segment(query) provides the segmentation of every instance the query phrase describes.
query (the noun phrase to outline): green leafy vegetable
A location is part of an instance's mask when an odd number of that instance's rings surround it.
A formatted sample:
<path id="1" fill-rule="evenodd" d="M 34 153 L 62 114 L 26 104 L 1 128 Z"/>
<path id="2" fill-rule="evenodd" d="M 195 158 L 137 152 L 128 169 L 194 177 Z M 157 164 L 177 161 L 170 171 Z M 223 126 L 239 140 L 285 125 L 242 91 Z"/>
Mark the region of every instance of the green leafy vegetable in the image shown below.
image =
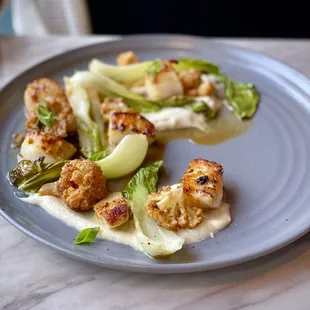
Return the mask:
<path id="1" fill-rule="evenodd" d="M 100 229 L 100 227 L 94 227 L 92 228 L 88 228 L 84 229 L 81 231 L 80 232 L 75 239 L 74 243 L 77 245 L 88 243 L 89 243 L 95 239 Z"/>
<path id="2" fill-rule="evenodd" d="M 216 112 L 209 107 L 205 102 L 199 101 L 195 101 L 195 102 L 188 104 L 187 107 L 191 109 L 193 112 L 198 113 L 203 113 L 207 118 L 211 119 L 215 118 L 216 114 Z"/>
<path id="3" fill-rule="evenodd" d="M 71 79 L 65 79 L 65 87 L 67 96 L 76 118 L 79 143 L 83 155 L 88 158 L 97 153 L 105 150 L 106 146 L 104 140 L 104 122 L 100 115 L 100 99 L 95 89 L 88 87 L 88 92 L 83 86 L 78 83 L 73 83 Z"/>
<path id="4" fill-rule="evenodd" d="M 241 119 L 247 118 L 251 118 L 255 113 L 260 100 L 260 96 L 253 84 L 239 83 L 234 81 L 228 77 L 224 77 L 225 88 L 224 93 L 225 91 L 225 96 L 228 104 L 233 110 L 236 116 Z"/>
<path id="5" fill-rule="evenodd" d="M 218 75 L 220 74 L 220 70 L 218 66 L 206 60 L 202 60 L 189 58 L 183 58 L 178 60 L 177 61 L 174 65 L 173 64 L 174 69 L 178 72 L 192 68 L 204 73 L 215 74 L 213 75 Z"/>
<path id="6" fill-rule="evenodd" d="M 150 74 L 153 80 L 156 76 L 163 68 L 164 67 L 162 62 L 161 59 L 156 59 L 146 68 L 145 72 L 151 73 Z"/>
<path id="7" fill-rule="evenodd" d="M 131 83 L 136 82 L 144 77 L 145 70 L 152 64 L 152 61 L 146 61 L 135 64 L 123 66 L 117 66 L 108 64 L 93 58 L 89 65 L 89 71 L 96 74 L 103 75 L 114 80 L 118 82 Z"/>
<path id="8" fill-rule="evenodd" d="M 185 58 L 179 60 L 174 66 L 176 71 L 181 71 L 186 69 L 193 68 L 205 73 L 212 74 L 216 76 L 219 82 L 221 82 L 224 86 L 224 92 L 227 103 L 232 109 L 234 113 L 239 119 L 250 118 L 255 114 L 258 104 L 260 100 L 260 96 L 256 89 L 254 85 L 249 83 L 241 83 L 234 81 L 225 74 L 220 71 L 219 67 L 206 60 L 202 60 Z"/>
<path id="9" fill-rule="evenodd" d="M 124 197 L 129 200 L 132 200 L 139 190 L 143 191 L 147 191 L 147 194 L 156 191 L 156 187 L 158 179 L 158 173 L 163 164 L 163 161 L 154 161 L 156 162 L 150 164 L 145 167 L 140 169 L 130 181 L 125 188 L 123 192 Z"/>
<path id="10" fill-rule="evenodd" d="M 56 181 L 59 179 L 61 170 L 65 163 L 69 161 L 61 161 L 53 163 L 47 164 L 44 163 L 45 156 L 42 156 L 37 159 L 33 161 L 29 160 L 23 160 L 19 161 L 16 165 L 8 174 L 8 178 L 12 185 L 16 187 L 20 190 L 26 193 L 29 192 L 36 192 L 40 189 L 43 184 Z"/>
<path id="11" fill-rule="evenodd" d="M 110 151 L 107 147 L 106 149 L 100 152 L 93 154 L 90 158 L 89 156 L 89 160 L 95 161 L 99 161 L 99 160 L 103 159 L 109 155 L 110 155 Z"/>
<path id="12" fill-rule="evenodd" d="M 57 117 L 55 111 L 53 107 L 48 108 L 47 105 L 47 104 L 44 100 L 41 105 L 39 105 L 36 109 L 36 113 L 39 120 L 43 125 L 50 127 L 53 123 L 56 118 L 57 120 Z"/>
<path id="13" fill-rule="evenodd" d="M 160 110 L 159 105 L 155 102 L 150 101 L 141 96 L 135 94 L 127 89 L 127 88 L 106 76 L 102 75 L 95 74 L 87 71 L 82 71 L 75 73 L 70 79 L 65 77 L 65 84 L 69 86 L 71 83 L 71 87 L 78 85 L 79 87 L 86 88 L 90 87 L 95 89 L 99 93 L 100 97 L 109 97 L 113 98 L 122 97 L 127 105 L 138 112 L 154 112 Z"/>
<path id="14" fill-rule="evenodd" d="M 156 186 L 158 179 L 158 173 L 163 164 L 163 161 L 157 161 L 142 168 L 138 171 L 125 188 L 123 192 L 124 197 L 130 201 L 132 205 L 132 209 L 134 216 L 134 221 L 136 229 L 137 238 L 140 244 L 146 253 L 152 257 L 165 256 L 170 255 L 181 249 L 185 241 L 184 239 L 175 234 L 175 233 L 157 225 L 146 213 L 145 206 L 148 194 L 153 191 L 156 191 Z"/>

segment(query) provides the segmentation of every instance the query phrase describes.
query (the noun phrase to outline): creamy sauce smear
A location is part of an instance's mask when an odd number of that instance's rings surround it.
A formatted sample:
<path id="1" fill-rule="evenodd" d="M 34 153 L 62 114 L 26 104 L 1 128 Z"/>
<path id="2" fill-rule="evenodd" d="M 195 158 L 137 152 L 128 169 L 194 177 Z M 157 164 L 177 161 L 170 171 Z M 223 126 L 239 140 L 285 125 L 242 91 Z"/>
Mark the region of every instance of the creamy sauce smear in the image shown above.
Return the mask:
<path id="1" fill-rule="evenodd" d="M 41 196 L 37 194 L 33 194 L 26 198 L 19 198 L 24 202 L 39 206 L 52 216 L 60 220 L 69 226 L 74 228 L 78 231 L 88 228 L 100 226 L 101 228 L 97 236 L 98 238 L 107 240 L 127 245 L 132 247 L 139 251 L 143 251 L 143 250 L 136 237 L 135 227 L 133 221 L 129 221 L 125 224 L 118 228 L 112 229 L 107 226 L 97 221 L 93 212 L 81 213 L 69 209 L 61 199 L 53 196 Z M 231 222 L 230 209 L 228 204 L 224 203 L 217 209 L 213 209 L 209 211 L 205 212 L 203 221 L 196 227 L 194 229 L 180 230 L 176 232 L 179 236 L 185 239 L 185 243 L 192 243 L 201 241 L 207 238 L 212 237 L 220 230 L 226 227 Z"/>

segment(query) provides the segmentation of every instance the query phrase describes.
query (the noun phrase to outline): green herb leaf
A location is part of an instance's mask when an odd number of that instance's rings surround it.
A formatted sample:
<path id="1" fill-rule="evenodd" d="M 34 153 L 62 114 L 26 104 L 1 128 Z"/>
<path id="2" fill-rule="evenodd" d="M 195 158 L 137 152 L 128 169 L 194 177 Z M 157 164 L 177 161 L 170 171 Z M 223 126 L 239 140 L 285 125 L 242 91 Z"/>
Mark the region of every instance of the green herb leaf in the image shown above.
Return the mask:
<path id="1" fill-rule="evenodd" d="M 92 228 L 87 228 L 82 230 L 77 236 L 74 242 L 74 243 L 78 245 L 80 244 L 89 243 L 96 238 L 97 235 L 100 229 L 100 227 L 94 227 Z"/>
<path id="2" fill-rule="evenodd" d="M 89 157 L 89 160 L 96 161 L 100 160 L 108 156 L 109 154 L 110 156 L 110 152 L 108 148 L 106 148 L 106 149 L 100 152 L 96 153 Z"/>
<path id="3" fill-rule="evenodd" d="M 53 107 L 48 108 L 47 105 L 47 104 L 44 100 L 41 105 L 39 105 L 36 109 L 36 113 L 39 120 L 43 125 L 50 127 L 53 123 L 56 118 L 57 120 L 57 117 L 55 111 Z"/>
<path id="4" fill-rule="evenodd" d="M 150 73 L 150 74 L 153 80 L 155 78 L 158 73 L 162 70 L 164 66 L 161 60 L 162 59 L 155 59 L 151 64 L 145 71 L 149 73 Z"/>

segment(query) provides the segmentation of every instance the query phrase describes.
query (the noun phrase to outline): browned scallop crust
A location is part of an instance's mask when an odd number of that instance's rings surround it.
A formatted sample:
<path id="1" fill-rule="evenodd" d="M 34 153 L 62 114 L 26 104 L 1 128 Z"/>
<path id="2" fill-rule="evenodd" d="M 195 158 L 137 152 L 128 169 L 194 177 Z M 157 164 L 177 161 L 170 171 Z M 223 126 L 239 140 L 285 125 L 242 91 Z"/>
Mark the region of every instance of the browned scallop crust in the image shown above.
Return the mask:
<path id="1" fill-rule="evenodd" d="M 109 125 L 109 145 L 115 146 L 122 140 L 124 136 L 131 134 L 142 134 L 147 136 L 149 143 L 151 143 L 154 141 L 156 133 L 155 130 L 155 126 L 143 116 L 136 112 L 113 112 L 111 115 Z"/>
<path id="2" fill-rule="evenodd" d="M 210 161 L 203 159 L 199 158 L 193 160 L 190 162 L 186 172 L 183 177 L 183 187 L 185 203 L 192 206 L 204 208 L 213 207 L 218 207 L 221 202 L 223 194 L 222 185 L 223 179 L 222 181 L 223 168 L 220 164 Z"/>
<path id="3" fill-rule="evenodd" d="M 198 87 L 201 83 L 201 72 L 195 69 L 191 69 L 184 70 L 179 73 L 179 77 L 183 86 L 185 90 L 194 89 Z"/>
<path id="4" fill-rule="evenodd" d="M 126 201 L 123 197 L 121 192 L 116 192 L 109 195 L 105 198 L 97 203 L 94 207 L 95 214 L 98 220 L 103 221 L 112 227 L 117 227 L 123 224 L 129 220 L 130 209 Z"/>
<path id="5" fill-rule="evenodd" d="M 76 121 L 71 107 L 68 101 L 63 87 L 55 80 L 48 78 L 40 78 L 28 84 L 24 94 L 24 99 L 27 112 L 27 119 L 25 131 L 31 131 L 38 130 L 52 135 L 64 137 L 75 132 L 76 130 Z M 48 109 L 53 108 L 57 116 L 50 127 L 40 124 L 36 111 L 37 107 L 44 102 L 46 102 Z"/>
<path id="6" fill-rule="evenodd" d="M 64 165 L 61 172 L 60 178 L 57 183 L 57 190 L 68 207 L 76 211 L 86 211 L 92 209 L 97 202 L 104 198 L 107 193 L 106 179 L 103 175 L 101 169 L 97 164 L 90 160 L 78 160 L 76 159 Z"/>
<path id="7" fill-rule="evenodd" d="M 134 112 L 135 111 L 131 109 L 123 102 L 123 98 L 114 98 L 106 97 L 101 105 L 100 109 L 100 113 L 105 122 L 107 122 L 111 119 L 110 118 L 111 113 L 116 112 L 130 112 L 130 111 Z"/>
<path id="8" fill-rule="evenodd" d="M 66 141 L 61 137 L 57 137 L 53 135 L 37 132 L 27 132 L 25 138 L 21 147 L 21 154 L 26 158 L 31 159 L 32 152 L 34 154 L 42 152 L 44 154 L 39 154 L 41 155 L 45 154 L 51 157 L 56 161 L 71 158 L 76 151 L 76 148 L 71 144 Z"/>

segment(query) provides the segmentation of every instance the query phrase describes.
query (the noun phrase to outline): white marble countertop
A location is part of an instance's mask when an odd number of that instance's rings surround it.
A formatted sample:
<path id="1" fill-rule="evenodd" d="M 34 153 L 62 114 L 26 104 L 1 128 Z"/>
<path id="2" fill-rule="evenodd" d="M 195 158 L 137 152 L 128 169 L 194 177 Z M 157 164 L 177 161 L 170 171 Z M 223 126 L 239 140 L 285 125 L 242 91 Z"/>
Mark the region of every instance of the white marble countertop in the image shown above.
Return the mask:
<path id="1" fill-rule="evenodd" d="M 117 309 L 190 309 L 249 310 L 268 309 L 310 310 L 309 296 L 310 282 L 310 238 L 309 234 L 281 250 L 252 262 L 216 271 L 181 275 L 153 275 L 113 271 L 79 262 L 64 256 L 23 234 L 0 217 L 0 309 L 12 310 L 23 309 Z M 105 37 L 49 38 L 0 37 L 0 86 L 16 74 L 37 62 L 54 54 L 76 47 L 105 39 Z M 310 40 L 227 40 L 231 43 L 261 51 L 268 55 L 275 57 L 310 77 Z"/>

